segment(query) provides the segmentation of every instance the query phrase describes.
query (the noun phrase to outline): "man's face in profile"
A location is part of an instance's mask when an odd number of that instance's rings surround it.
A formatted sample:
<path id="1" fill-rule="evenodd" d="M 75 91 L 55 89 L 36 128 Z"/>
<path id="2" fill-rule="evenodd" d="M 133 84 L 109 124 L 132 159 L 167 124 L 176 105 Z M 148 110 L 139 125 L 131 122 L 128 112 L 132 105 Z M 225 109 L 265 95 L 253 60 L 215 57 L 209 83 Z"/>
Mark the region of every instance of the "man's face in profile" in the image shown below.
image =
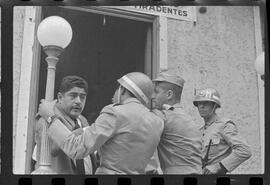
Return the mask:
<path id="1" fill-rule="evenodd" d="M 152 96 L 152 98 L 153 108 L 160 109 L 161 111 L 163 104 L 166 104 L 168 100 L 167 99 L 167 92 L 164 88 L 163 89 L 161 85 L 160 87 L 160 84 L 155 84 L 155 87 L 154 92 Z"/>
<path id="2" fill-rule="evenodd" d="M 84 89 L 82 89 L 84 88 L 74 87 L 68 91 L 64 93 L 58 93 L 58 100 L 59 104 L 66 114 L 75 119 L 80 115 L 84 108 L 86 100 L 86 97 L 87 95 Z"/>

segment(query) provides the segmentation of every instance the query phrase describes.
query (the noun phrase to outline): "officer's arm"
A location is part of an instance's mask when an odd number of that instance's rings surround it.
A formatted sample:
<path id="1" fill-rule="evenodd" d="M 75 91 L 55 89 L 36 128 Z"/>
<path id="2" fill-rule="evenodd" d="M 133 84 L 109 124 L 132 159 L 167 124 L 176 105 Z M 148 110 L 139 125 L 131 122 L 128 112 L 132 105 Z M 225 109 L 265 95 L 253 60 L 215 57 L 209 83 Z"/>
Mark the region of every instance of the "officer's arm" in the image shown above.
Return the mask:
<path id="1" fill-rule="evenodd" d="M 90 126 L 84 128 L 82 135 L 77 135 L 73 133 L 57 118 L 50 126 L 48 130 L 48 134 L 51 139 L 56 142 L 61 149 L 71 158 L 76 159 L 80 159 L 85 157 L 99 148 L 112 136 L 115 131 L 116 127 L 116 116 L 112 108 L 104 108 L 100 115 L 97 119 L 95 123 Z"/>
<path id="2" fill-rule="evenodd" d="M 53 142 L 52 143 L 51 150 L 51 154 L 52 156 L 56 156 L 59 155 L 62 150 L 58 145 L 57 143 Z M 79 128 L 70 132 L 74 133 L 73 134 L 77 136 L 82 134 L 83 133 L 83 129 L 81 128 Z"/>
<path id="3" fill-rule="evenodd" d="M 232 149 L 232 153 L 227 157 L 221 161 L 221 164 L 225 167 L 227 171 L 231 172 L 232 171 L 242 163 L 251 157 L 251 152 L 250 148 L 245 141 L 239 134 L 237 129 L 234 123 L 230 122 L 229 122 L 225 124 L 225 125 L 222 132 L 221 132 L 223 137 Z"/>

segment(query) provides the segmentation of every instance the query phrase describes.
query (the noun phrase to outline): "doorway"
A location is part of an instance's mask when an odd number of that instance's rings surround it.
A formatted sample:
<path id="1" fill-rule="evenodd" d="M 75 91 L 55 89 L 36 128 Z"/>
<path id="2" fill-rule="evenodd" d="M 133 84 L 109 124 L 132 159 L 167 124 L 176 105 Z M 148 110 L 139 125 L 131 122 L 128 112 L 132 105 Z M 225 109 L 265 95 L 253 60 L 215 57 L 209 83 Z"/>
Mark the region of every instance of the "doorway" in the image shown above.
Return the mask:
<path id="1" fill-rule="evenodd" d="M 90 124 L 94 122 L 103 107 L 111 103 L 111 99 L 117 86 L 116 80 L 127 73 L 135 71 L 143 72 L 152 77 L 152 49 L 151 45 L 152 41 L 152 34 L 150 34 L 152 29 L 152 23 L 105 15 L 84 11 L 68 9 L 61 7 L 43 7 L 42 12 L 42 17 L 47 17 L 53 15 L 57 15 L 66 19 L 71 25 L 73 32 L 73 37 L 71 43 L 64 51 L 61 56 L 56 68 L 55 97 L 62 78 L 68 75 L 77 75 L 84 78 L 88 82 L 89 88 L 86 105 L 82 114 L 87 118 Z M 45 60 L 45 53 L 41 51 L 38 99 L 44 98 L 45 94 L 47 67 Z"/>

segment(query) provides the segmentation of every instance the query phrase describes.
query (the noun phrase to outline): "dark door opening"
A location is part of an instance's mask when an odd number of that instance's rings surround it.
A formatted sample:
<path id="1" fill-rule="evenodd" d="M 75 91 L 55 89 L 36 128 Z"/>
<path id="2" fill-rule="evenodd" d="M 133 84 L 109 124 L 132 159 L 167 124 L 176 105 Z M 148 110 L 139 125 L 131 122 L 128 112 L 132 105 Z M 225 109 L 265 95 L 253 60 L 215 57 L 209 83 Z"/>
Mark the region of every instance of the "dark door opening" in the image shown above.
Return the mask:
<path id="1" fill-rule="evenodd" d="M 89 91 L 85 108 L 82 114 L 88 119 L 89 124 L 93 123 L 103 107 L 111 103 L 111 99 L 117 85 L 116 80 L 126 73 L 136 71 L 145 72 L 150 70 L 144 66 L 152 66 L 151 52 L 150 43 L 152 39 L 148 29 L 152 29 L 152 24 L 145 22 L 131 20 L 127 19 L 81 11 L 67 9 L 59 7 L 43 7 L 43 17 L 47 17 L 53 15 L 58 15 L 64 18 L 70 23 L 73 30 L 73 37 L 71 43 L 62 54 L 56 68 L 55 99 L 62 77 L 69 75 L 77 75 L 86 79 L 89 86 Z M 38 99 L 45 98 L 45 90 L 47 70 L 47 65 L 45 61 L 45 53 L 42 52 L 41 57 L 39 87 L 39 92 Z M 150 76 L 153 74 L 147 74 Z"/>

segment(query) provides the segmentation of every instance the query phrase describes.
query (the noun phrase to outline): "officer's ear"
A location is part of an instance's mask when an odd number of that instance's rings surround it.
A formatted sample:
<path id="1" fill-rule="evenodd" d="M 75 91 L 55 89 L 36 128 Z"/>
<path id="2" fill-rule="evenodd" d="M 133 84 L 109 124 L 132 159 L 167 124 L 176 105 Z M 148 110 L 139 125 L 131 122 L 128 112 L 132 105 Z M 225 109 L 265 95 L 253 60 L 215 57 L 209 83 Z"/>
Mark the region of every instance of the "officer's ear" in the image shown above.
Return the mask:
<path id="1" fill-rule="evenodd" d="M 214 111 L 213 109 L 214 113 L 218 107 L 216 103 L 213 102 L 213 107 Z"/>
<path id="2" fill-rule="evenodd" d="M 174 92 L 172 90 L 168 90 L 167 93 L 167 97 L 168 99 L 172 99 L 173 98 Z"/>
<path id="3" fill-rule="evenodd" d="M 126 89 L 121 86 L 122 87 L 118 87 L 121 88 L 120 91 L 121 95 L 123 95 L 127 92 L 130 92 L 126 90 L 128 89 Z"/>

